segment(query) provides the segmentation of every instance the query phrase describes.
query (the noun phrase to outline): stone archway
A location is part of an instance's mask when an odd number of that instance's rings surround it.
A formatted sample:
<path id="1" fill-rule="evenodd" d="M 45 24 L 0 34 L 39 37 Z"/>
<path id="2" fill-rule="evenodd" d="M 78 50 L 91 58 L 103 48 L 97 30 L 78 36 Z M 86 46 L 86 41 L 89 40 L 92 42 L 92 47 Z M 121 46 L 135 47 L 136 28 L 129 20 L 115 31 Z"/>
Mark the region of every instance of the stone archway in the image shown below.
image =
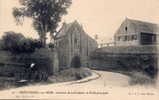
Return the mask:
<path id="1" fill-rule="evenodd" d="M 81 60 L 80 56 L 74 56 L 71 61 L 71 67 L 76 68 L 80 68 L 81 66 Z"/>

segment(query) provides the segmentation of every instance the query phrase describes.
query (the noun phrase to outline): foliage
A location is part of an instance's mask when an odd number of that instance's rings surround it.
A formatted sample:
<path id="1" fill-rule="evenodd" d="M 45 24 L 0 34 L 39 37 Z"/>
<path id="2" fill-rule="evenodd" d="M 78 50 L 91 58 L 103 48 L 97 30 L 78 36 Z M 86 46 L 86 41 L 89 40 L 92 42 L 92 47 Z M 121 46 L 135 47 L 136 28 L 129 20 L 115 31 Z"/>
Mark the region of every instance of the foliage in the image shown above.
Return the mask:
<path id="1" fill-rule="evenodd" d="M 144 73 L 142 72 L 136 72 L 138 71 L 134 72 L 136 71 L 132 72 L 134 74 L 131 74 L 129 82 L 130 85 L 138 85 L 136 84 L 141 85 L 148 84 L 146 85 L 150 84 L 154 84 L 155 82 L 156 81 L 152 78 L 148 76 Z"/>
<path id="2" fill-rule="evenodd" d="M 2 38 L 2 49 L 9 51 L 11 51 L 13 53 L 29 53 L 34 52 L 35 49 L 38 48 L 42 47 L 41 43 L 37 40 L 34 40 L 30 38 L 26 38 L 21 34 L 13 32 L 6 32 L 6 33 Z"/>
<path id="3" fill-rule="evenodd" d="M 19 0 L 22 7 L 18 8 L 14 8 L 13 11 L 13 15 L 18 23 L 22 24 L 22 22 L 24 19 L 24 17 L 32 18 L 33 20 L 33 26 L 34 28 L 38 33 L 40 37 L 42 44 L 45 45 L 46 43 L 46 34 L 49 33 L 52 37 L 53 38 L 55 34 L 56 30 L 57 27 L 59 22 L 61 21 L 61 17 L 66 14 L 67 14 L 67 10 L 66 9 L 71 5 L 72 1 L 73 0 Z"/>
<path id="4" fill-rule="evenodd" d="M 112 54 L 105 52 L 106 53 L 99 52 L 101 53 L 95 53 L 91 54 L 90 61 L 91 59 L 92 65 L 93 67 L 97 69 L 104 70 L 113 70 L 115 69 L 116 71 L 119 70 L 127 72 L 136 71 L 140 71 L 152 78 L 156 78 L 158 73 L 156 72 L 158 72 L 157 63 L 157 58 L 158 60 L 157 54 L 147 53 L 148 54 L 143 54 L 139 53 L 141 54 L 135 53 L 134 54 L 126 53 L 125 54 L 117 53 Z"/>
<path id="5" fill-rule="evenodd" d="M 24 36 L 21 34 L 10 31 L 11 32 L 5 32 L 5 34 L 2 38 L 2 48 L 6 50 L 14 51 L 17 49 L 14 47 L 17 47 L 22 39 L 24 39 Z"/>
<path id="6" fill-rule="evenodd" d="M 56 46 L 52 43 L 47 44 L 49 45 L 49 48 L 54 48 Z"/>
<path id="7" fill-rule="evenodd" d="M 26 77 L 27 78 L 23 77 L 21 77 L 26 79 L 29 80 L 40 81 L 47 80 L 48 76 L 53 74 L 52 70 L 53 66 L 53 51 L 52 53 L 49 49 L 43 48 L 36 50 L 36 52 L 29 54 L 21 54 L 17 55 L 20 56 L 15 59 L 12 59 L 16 62 L 23 63 L 25 64 L 24 68 L 25 66 L 26 70 L 24 73 L 24 74 Z M 33 62 L 35 65 L 35 66 L 31 68 L 30 66 Z"/>

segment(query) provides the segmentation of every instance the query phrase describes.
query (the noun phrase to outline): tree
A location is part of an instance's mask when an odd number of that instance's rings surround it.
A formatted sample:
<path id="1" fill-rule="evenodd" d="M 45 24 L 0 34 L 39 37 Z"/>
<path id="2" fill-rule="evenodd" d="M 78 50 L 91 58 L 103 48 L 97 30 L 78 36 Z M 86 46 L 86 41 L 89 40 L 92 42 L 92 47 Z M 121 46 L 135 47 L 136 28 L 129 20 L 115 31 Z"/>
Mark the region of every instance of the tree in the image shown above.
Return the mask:
<path id="1" fill-rule="evenodd" d="M 56 34 L 57 34 L 56 30 L 58 26 L 59 21 L 60 22 L 63 15 L 67 14 L 67 8 L 72 4 L 72 0 L 19 0 L 19 1 L 22 6 L 23 7 L 17 8 L 13 8 L 13 16 L 15 17 L 16 21 L 18 24 L 22 24 L 24 17 L 32 18 L 33 20 L 33 25 L 34 29 L 38 32 L 40 39 L 41 42 L 44 47 L 46 44 L 46 36 L 49 32 L 51 37 L 53 40 Z"/>

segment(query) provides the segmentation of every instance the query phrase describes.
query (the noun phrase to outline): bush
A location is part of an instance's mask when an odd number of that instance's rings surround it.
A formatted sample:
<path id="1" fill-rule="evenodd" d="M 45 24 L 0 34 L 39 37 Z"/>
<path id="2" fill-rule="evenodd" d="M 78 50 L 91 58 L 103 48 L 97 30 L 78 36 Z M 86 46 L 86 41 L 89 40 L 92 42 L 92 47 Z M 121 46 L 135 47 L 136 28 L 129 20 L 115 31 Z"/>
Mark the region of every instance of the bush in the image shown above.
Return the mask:
<path id="1" fill-rule="evenodd" d="M 24 64 L 24 66 L 21 66 L 25 68 L 24 77 L 20 78 L 23 79 L 24 79 L 36 81 L 43 81 L 47 80 L 48 76 L 53 74 L 53 52 L 51 52 L 51 50 L 46 48 L 42 48 L 37 50 L 33 53 L 25 53 L 19 54 L 12 58 L 11 60 L 14 62 L 16 62 Z M 29 66 L 33 63 L 36 65 L 32 68 Z M 19 71 L 20 73 L 22 72 L 20 71 Z"/>
<path id="2" fill-rule="evenodd" d="M 33 44 L 34 44 L 34 41 L 32 39 L 28 38 L 21 40 L 18 46 L 14 48 L 17 48 L 16 51 L 13 51 L 19 53 L 26 52 L 24 53 L 34 52 L 35 48 Z"/>
<path id="3" fill-rule="evenodd" d="M 34 52 L 36 48 L 41 48 L 42 46 L 41 42 L 37 40 L 34 40 L 30 38 L 26 38 L 21 34 L 13 32 L 6 32 L 6 33 L 2 38 L 2 49 L 10 51 L 13 53 L 30 53 Z"/>
<path id="4" fill-rule="evenodd" d="M 21 34 L 16 33 L 11 31 L 12 32 L 4 32 L 6 33 L 2 38 L 2 49 L 11 51 L 15 51 L 17 46 L 20 45 L 17 43 L 20 43 L 21 39 L 24 39 L 24 36 Z"/>
<path id="5" fill-rule="evenodd" d="M 40 40 L 35 40 L 34 39 L 33 44 L 34 47 L 39 49 L 42 48 L 42 44 Z"/>
<path id="6" fill-rule="evenodd" d="M 133 72 L 133 74 L 131 76 L 129 81 L 130 85 L 138 85 L 151 84 L 155 83 L 155 80 L 151 78 L 142 72 Z"/>
<path id="7" fill-rule="evenodd" d="M 54 48 L 56 46 L 52 43 L 49 43 L 48 47 L 49 45 L 49 48 Z"/>

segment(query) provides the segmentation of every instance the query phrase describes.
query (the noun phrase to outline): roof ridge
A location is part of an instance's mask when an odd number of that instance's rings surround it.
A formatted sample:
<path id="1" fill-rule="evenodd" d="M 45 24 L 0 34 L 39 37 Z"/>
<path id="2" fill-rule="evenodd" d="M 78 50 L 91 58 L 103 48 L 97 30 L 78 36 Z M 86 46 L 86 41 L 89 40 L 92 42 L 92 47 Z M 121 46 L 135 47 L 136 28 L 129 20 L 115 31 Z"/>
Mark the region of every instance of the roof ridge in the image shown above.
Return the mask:
<path id="1" fill-rule="evenodd" d="M 158 24 L 151 22 L 140 20 L 127 18 L 127 20 L 131 21 L 135 22 L 133 21 L 140 23 L 149 24 L 154 25 L 158 25 Z"/>

